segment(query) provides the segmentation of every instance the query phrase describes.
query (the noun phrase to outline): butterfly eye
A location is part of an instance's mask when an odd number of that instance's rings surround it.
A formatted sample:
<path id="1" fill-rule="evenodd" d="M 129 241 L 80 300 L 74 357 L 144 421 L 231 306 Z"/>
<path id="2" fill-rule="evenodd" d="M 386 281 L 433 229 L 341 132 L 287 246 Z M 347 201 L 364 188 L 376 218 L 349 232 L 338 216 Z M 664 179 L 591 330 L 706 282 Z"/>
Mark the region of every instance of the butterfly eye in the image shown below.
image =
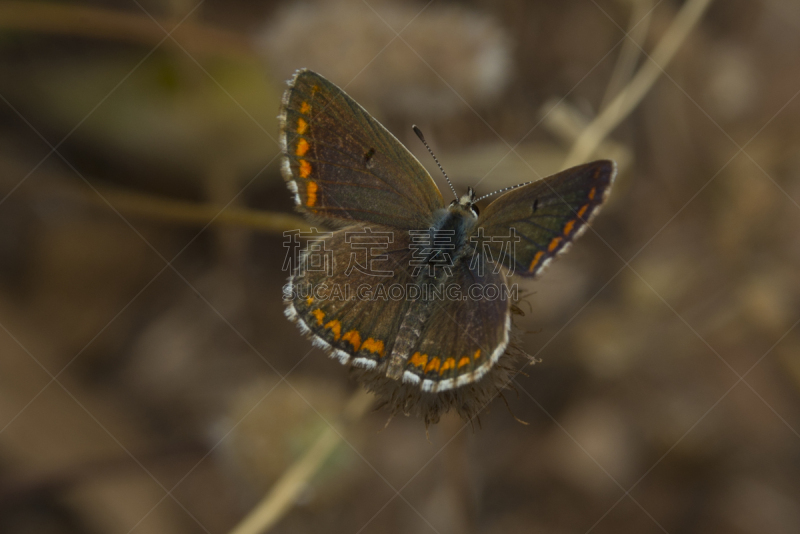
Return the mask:
<path id="1" fill-rule="evenodd" d="M 472 205 L 471 208 L 475 215 L 478 216 L 479 216 L 479 209 L 477 205 Z"/>

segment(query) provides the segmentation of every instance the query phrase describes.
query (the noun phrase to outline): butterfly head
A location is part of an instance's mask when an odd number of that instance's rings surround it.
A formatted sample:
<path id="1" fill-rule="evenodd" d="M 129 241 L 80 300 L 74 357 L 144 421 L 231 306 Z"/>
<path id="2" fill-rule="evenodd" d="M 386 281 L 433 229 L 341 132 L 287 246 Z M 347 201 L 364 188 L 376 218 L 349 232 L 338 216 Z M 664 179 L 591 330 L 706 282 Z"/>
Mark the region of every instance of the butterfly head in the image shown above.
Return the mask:
<path id="1" fill-rule="evenodd" d="M 478 208 L 475 204 L 476 199 L 476 195 L 473 188 L 469 186 L 467 194 L 463 195 L 457 200 L 453 200 L 450 205 L 451 210 L 455 207 L 470 214 L 473 218 L 477 219 L 479 214 Z"/>

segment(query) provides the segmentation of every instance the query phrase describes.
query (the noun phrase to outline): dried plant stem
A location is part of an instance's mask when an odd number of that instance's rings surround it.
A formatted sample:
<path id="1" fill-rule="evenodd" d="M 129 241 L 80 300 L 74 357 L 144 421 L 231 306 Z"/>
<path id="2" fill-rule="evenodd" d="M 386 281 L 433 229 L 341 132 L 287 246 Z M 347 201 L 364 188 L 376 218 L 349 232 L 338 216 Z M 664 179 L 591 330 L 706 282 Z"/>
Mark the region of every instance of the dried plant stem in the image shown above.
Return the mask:
<path id="1" fill-rule="evenodd" d="M 696 25 L 712 0 L 687 0 L 657 45 L 648 61 L 644 63 L 630 82 L 578 137 L 564 163 L 565 169 L 588 160 L 606 136 L 635 108 L 650 89 L 683 43 L 690 32 Z"/>
<path id="2" fill-rule="evenodd" d="M 628 36 L 623 44 L 600 106 L 600 110 L 605 109 L 612 98 L 618 94 L 619 90 L 627 84 L 633 74 L 641 52 L 640 43 L 643 43 L 648 33 L 652 17 L 650 13 L 653 7 L 654 0 L 629 0 L 633 3 L 628 28 Z"/>
<path id="3" fill-rule="evenodd" d="M 106 199 L 117 209 L 124 214 L 136 215 L 167 222 L 199 225 L 203 225 L 213 220 L 215 224 L 219 224 L 244 227 L 269 233 L 281 233 L 285 231 L 295 230 L 308 231 L 310 227 L 305 219 L 289 214 L 256 210 L 239 207 L 230 207 L 220 211 L 221 207 L 217 205 L 192 203 L 184 201 L 170 200 L 159 197 L 126 192 L 102 192 Z"/>
<path id="4" fill-rule="evenodd" d="M 106 208 L 109 203 L 122 214 L 127 216 L 144 217 L 152 220 L 171 223 L 202 226 L 212 221 L 216 224 L 244 227 L 270 233 L 280 233 L 291 230 L 308 231 L 310 227 L 307 221 L 298 216 L 289 214 L 255 210 L 239 207 L 228 207 L 221 211 L 222 206 L 210 204 L 202 204 L 121 190 L 109 189 L 98 189 L 102 197 L 92 191 L 82 190 L 68 186 L 51 186 L 48 191 L 79 199 Z"/>
<path id="5" fill-rule="evenodd" d="M 0 2 L 0 28 L 4 29 L 88 37 L 108 40 L 130 42 L 154 46 L 164 39 L 164 30 L 144 13 L 137 14 L 71 4 L 44 2 L 16 1 Z M 173 37 L 190 51 L 215 55 L 226 54 L 237 56 L 247 56 L 252 55 L 248 42 L 235 34 L 217 29 L 186 22 L 175 30 Z M 171 25 L 169 21 L 159 21 L 163 27 L 170 29 Z"/>
<path id="6" fill-rule="evenodd" d="M 342 439 L 339 433 L 329 425 L 305 454 L 289 467 L 264 498 L 229 534 L 259 534 L 267 531 L 289 510 L 299 494 L 333 451 Z M 375 398 L 360 388 L 351 398 L 342 413 L 343 423 L 351 423 L 361 418 L 368 410 Z"/>

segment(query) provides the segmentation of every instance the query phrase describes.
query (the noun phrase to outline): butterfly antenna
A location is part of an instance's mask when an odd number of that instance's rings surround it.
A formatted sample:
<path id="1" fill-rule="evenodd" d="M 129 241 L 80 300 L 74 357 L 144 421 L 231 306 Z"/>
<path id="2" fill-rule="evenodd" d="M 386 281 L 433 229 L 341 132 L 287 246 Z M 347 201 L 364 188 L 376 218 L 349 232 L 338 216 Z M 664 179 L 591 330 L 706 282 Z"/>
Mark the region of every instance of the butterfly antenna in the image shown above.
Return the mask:
<path id="1" fill-rule="evenodd" d="M 476 199 L 474 202 L 477 202 L 483 199 L 487 198 L 496 194 L 504 192 L 524 186 L 529 184 L 534 183 L 534 181 L 530 181 L 524 183 L 500 189 L 491 193 L 482 196 Z"/>
<path id="2" fill-rule="evenodd" d="M 457 201 L 459 198 L 454 187 L 449 178 L 436 157 L 431 149 L 427 143 L 420 129 L 415 125 L 411 127 L 422 142 L 433 158 L 442 173 L 447 181 Z"/>

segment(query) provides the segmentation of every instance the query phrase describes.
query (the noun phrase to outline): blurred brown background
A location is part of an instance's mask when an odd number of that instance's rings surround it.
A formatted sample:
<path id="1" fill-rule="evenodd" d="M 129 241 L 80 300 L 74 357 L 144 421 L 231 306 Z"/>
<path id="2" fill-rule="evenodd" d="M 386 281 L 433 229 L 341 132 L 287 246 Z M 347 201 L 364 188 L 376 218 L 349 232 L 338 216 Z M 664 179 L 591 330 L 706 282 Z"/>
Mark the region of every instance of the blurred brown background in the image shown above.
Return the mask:
<path id="1" fill-rule="evenodd" d="M 0 533 L 224 533 L 232 528 L 337 416 L 354 387 L 345 368 L 323 356 L 282 317 L 283 248 L 279 220 L 270 232 L 224 213 L 292 213 L 291 199 L 278 172 L 277 112 L 285 81 L 297 67 L 313 68 L 345 89 L 408 145 L 446 188 L 409 126 L 419 124 L 459 189 L 478 182 L 480 194 L 557 171 L 576 135 L 646 60 L 636 43 L 650 53 L 683 4 L 675 0 L 517 0 L 454 2 L 183 0 L 86 0 L 82 2 L 0 2 Z M 577 245 L 527 288 L 533 292 L 519 325 L 523 348 L 538 359 L 505 395 L 515 420 L 499 398 L 481 415 L 479 428 L 448 417 L 427 436 L 422 422 L 373 413 L 342 430 L 345 440 L 273 530 L 283 532 L 790 533 L 800 532 L 800 184 L 800 5 L 794 0 L 717 0 L 644 100 L 595 155 L 618 159 L 621 172 L 607 206 Z"/>

